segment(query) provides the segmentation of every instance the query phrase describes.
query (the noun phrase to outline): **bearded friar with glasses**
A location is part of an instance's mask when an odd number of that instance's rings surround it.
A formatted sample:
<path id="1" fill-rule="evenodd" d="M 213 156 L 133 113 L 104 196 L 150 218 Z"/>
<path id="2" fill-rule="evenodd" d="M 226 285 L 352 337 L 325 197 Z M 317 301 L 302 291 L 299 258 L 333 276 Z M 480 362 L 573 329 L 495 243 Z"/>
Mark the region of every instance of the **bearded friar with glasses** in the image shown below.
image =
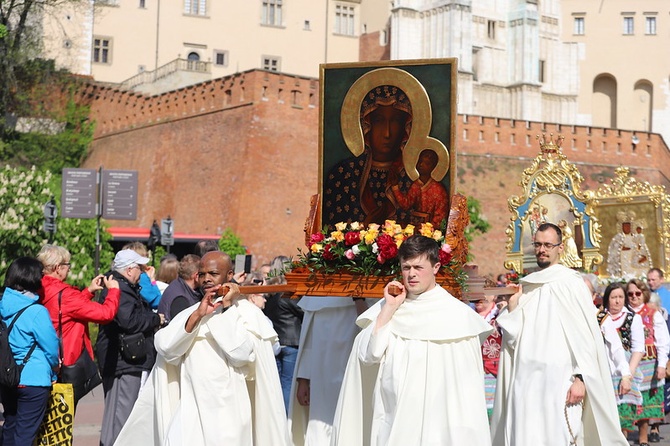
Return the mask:
<path id="1" fill-rule="evenodd" d="M 620 429 L 618 415 L 603 338 L 595 316 L 596 312 L 589 291 L 578 272 L 558 263 L 563 249 L 561 228 L 551 223 L 542 223 L 533 237 L 533 246 L 539 270 L 523 278 L 520 282 L 518 292 L 511 297 L 507 308 L 498 316 L 497 321 L 503 332 L 503 343 L 492 423 L 493 446 L 534 446 L 538 444 L 594 446 L 624 446 L 629 445 Z"/>

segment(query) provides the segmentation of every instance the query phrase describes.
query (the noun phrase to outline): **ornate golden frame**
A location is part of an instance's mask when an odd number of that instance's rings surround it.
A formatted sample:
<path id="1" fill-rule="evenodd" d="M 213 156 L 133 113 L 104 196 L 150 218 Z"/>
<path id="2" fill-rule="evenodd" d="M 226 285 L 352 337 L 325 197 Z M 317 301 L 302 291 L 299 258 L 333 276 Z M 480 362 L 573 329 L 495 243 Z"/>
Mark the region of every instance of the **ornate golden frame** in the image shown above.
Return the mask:
<path id="1" fill-rule="evenodd" d="M 670 196 L 666 193 L 664 185 L 653 185 L 648 182 L 641 182 L 630 176 L 629 168 L 621 166 L 615 169 L 615 177 L 611 180 L 611 184 L 602 185 L 595 193 L 595 205 L 596 215 L 601 216 L 607 212 L 612 215 L 614 211 L 638 208 L 637 218 L 644 218 L 652 231 L 649 245 L 659 247 L 660 251 L 655 258 L 652 254 L 653 266 L 665 270 L 666 265 L 670 264 Z M 601 253 L 606 257 L 610 237 L 602 245 Z M 600 272 L 603 276 L 607 275 L 605 261 L 600 266 Z M 653 208 L 653 213 L 638 210 L 645 208 Z M 613 225 L 617 224 L 615 219 Z M 606 221 L 603 217 L 602 222 Z"/>
<path id="2" fill-rule="evenodd" d="M 538 136 L 541 152 L 533 161 L 530 167 L 524 170 L 520 184 L 523 188 L 523 194 L 509 197 L 508 206 L 512 215 L 506 231 L 507 239 L 505 268 L 521 272 L 524 268 L 524 239 L 529 240 L 526 227 L 531 214 L 531 207 L 537 205 L 539 197 L 554 198 L 566 202 L 567 209 L 580 227 L 583 235 L 582 260 L 584 270 L 589 271 L 602 262 L 602 257 L 599 252 L 601 235 L 599 222 L 595 215 L 594 205 L 595 199 L 593 191 L 581 191 L 581 184 L 584 180 L 576 166 L 568 160 L 561 150 L 562 136 L 555 138 L 552 133 L 549 138 Z"/>

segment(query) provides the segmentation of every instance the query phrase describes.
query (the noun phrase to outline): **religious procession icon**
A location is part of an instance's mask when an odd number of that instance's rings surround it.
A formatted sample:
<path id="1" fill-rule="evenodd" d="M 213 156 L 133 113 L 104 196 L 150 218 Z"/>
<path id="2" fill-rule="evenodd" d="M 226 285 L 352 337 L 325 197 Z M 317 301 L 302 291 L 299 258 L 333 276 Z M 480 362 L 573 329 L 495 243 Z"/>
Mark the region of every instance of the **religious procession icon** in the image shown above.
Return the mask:
<path id="1" fill-rule="evenodd" d="M 650 267 L 658 267 L 664 270 L 669 263 L 670 245 L 670 197 L 666 194 L 664 186 L 638 181 L 630 175 L 630 169 L 622 166 L 615 169 L 615 175 L 610 184 L 604 184 L 595 193 L 595 214 L 603 224 L 601 230 L 603 243 L 601 244 L 600 253 L 605 260 L 599 267 L 599 275 L 619 279 L 627 279 L 645 276 Z M 655 248 L 650 251 L 650 246 Z"/>
<path id="2" fill-rule="evenodd" d="M 456 153 L 454 149 L 455 138 L 457 59 L 433 59 L 372 63 L 330 64 L 320 65 L 320 157 L 319 194 L 312 198 L 311 210 L 305 226 L 307 251 L 302 253 L 298 262 L 303 268 L 287 274 L 287 281 L 298 284 L 296 294 L 360 296 L 381 297 L 381 288 L 398 272 L 397 249 L 405 238 L 415 233 L 421 233 L 434 238 L 441 246 L 441 260 L 445 264 L 440 277 L 453 294 L 459 295 L 463 266 L 467 258 L 467 244 L 464 233 L 469 221 L 466 197 L 454 193 Z"/>
<path id="3" fill-rule="evenodd" d="M 537 267 L 532 244 L 533 237 L 537 229 L 542 223 L 549 222 L 556 224 L 562 229 L 564 249 L 559 261 L 567 267 L 591 271 L 603 261 L 600 252 L 600 223 L 595 214 L 595 197 L 593 191 L 582 190 L 581 185 L 584 180 L 578 169 L 562 152 L 561 145 L 564 137 L 551 134 L 537 137 L 540 144 L 540 153 L 533 161 L 530 167 L 524 170 L 520 183 L 523 188 L 522 194 L 509 197 L 508 206 L 512 216 L 506 231 L 507 236 L 505 268 L 521 273 L 525 270 L 531 270 Z"/>

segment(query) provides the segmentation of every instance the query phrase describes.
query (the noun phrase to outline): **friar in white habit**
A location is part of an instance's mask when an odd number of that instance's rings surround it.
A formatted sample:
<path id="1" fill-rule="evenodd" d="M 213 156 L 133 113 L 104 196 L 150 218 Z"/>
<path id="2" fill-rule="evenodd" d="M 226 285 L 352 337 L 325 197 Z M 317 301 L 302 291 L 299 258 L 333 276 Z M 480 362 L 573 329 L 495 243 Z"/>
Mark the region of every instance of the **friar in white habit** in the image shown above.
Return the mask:
<path id="1" fill-rule="evenodd" d="M 510 298 L 507 308 L 501 312 L 496 321 L 503 331 L 503 341 L 494 408 L 491 424 L 494 446 L 624 446 L 629 445 L 621 431 L 603 336 L 596 320 L 591 294 L 578 272 L 559 264 L 563 248 L 561 229 L 552 223 L 542 223 L 534 236 L 533 245 L 540 270 L 521 279 L 521 290 Z"/>
<path id="2" fill-rule="evenodd" d="M 252 303 L 239 297 L 239 288 L 234 284 L 226 284 L 229 290 L 222 299 L 216 297 L 221 284 L 232 277 L 230 258 L 223 252 L 209 252 L 202 258 L 198 277 L 204 296 L 201 302 L 179 313 L 168 326 L 157 333 L 155 343 L 158 355 L 157 362 L 128 420 L 115 444 L 121 446 L 149 445 L 164 446 L 216 446 L 220 445 L 253 446 L 285 446 L 290 444 L 281 388 L 272 346 L 278 336 L 267 322 L 261 310 Z"/>
<path id="3" fill-rule="evenodd" d="M 398 255 L 402 271 L 403 284 L 393 280 L 384 290 L 384 298 L 359 317 L 356 323 L 364 329 L 357 337 L 348 363 L 336 413 L 331 445 L 348 446 L 465 445 L 490 446 L 490 434 L 483 428 L 488 422 L 484 386 L 484 378 L 480 344 L 494 329 L 467 306 L 452 296 L 436 282 L 435 276 L 440 268 L 437 242 L 427 237 L 417 235 L 409 238 L 400 246 Z M 389 292 L 392 286 L 399 294 Z"/>

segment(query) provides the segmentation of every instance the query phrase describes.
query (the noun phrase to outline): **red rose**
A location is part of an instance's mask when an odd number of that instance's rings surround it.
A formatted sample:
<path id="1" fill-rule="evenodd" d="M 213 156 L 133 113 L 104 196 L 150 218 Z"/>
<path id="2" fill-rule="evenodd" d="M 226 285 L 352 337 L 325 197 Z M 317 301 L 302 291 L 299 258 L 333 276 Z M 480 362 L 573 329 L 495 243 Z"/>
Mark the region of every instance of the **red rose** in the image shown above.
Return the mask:
<path id="1" fill-rule="evenodd" d="M 345 235 L 345 244 L 348 246 L 352 246 L 360 243 L 361 239 L 360 236 L 360 232 L 354 231 L 350 231 L 352 232 L 347 232 Z"/>
<path id="2" fill-rule="evenodd" d="M 326 260 L 331 260 L 335 259 L 336 255 L 336 253 L 331 250 L 333 246 L 332 244 L 329 244 L 324 247 L 322 254 L 322 258 Z"/>
<path id="3" fill-rule="evenodd" d="M 310 245 L 313 244 L 322 242 L 325 238 L 325 235 L 322 233 L 315 233 L 311 235 L 310 240 Z"/>
<path id="4" fill-rule="evenodd" d="M 386 234 L 381 234 L 377 239 L 377 243 L 381 257 L 385 260 L 393 259 L 397 256 L 398 250 L 397 246 L 394 240 L 390 235 Z"/>
<path id="5" fill-rule="evenodd" d="M 439 250 L 439 260 L 440 264 L 445 266 L 448 265 L 452 258 L 453 257 L 451 253 L 447 253 L 447 252 L 443 250 Z"/>

